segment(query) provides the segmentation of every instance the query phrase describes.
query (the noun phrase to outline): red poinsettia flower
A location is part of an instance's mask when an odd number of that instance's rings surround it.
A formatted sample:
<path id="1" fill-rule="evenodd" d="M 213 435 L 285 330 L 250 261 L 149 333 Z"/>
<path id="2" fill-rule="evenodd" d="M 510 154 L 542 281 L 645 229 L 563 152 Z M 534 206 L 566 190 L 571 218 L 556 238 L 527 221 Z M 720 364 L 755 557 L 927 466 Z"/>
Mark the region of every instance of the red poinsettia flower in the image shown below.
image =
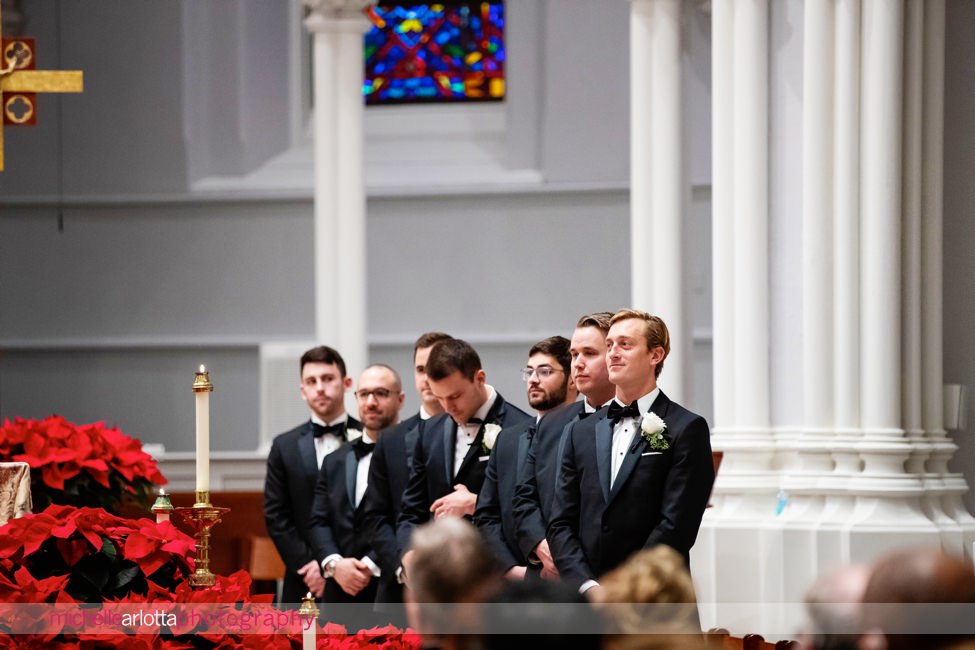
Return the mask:
<path id="1" fill-rule="evenodd" d="M 51 535 L 52 528 L 59 524 L 58 516 L 60 511 L 50 512 L 46 511 L 38 514 L 29 514 L 17 519 L 8 521 L 3 535 L 0 535 L 0 558 L 8 557 L 13 558 L 21 557 L 20 551 L 23 551 L 23 555 L 29 555 L 38 549 Z"/>
<path id="2" fill-rule="evenodd" d="M 149 576 L 169 561 L 172 555 L 185 556 L 194 548 L 195 543 L 193 539 L 180 531 L 169 521 L 165 521 L 158 523 L 151 523 L 148 519 L 139 520 L 139 528 L 128 535 L 123 548 L 123 554 L 125 558 L 137 561 L 145 575 Z"/>
<path id="3" fill-rule="evenodd" d="M 10 591 L 3 590 L 9 597 L 8 602 L 31 603 L 43 603 L 57 594 L 69 580 L 70 576 L 54 576 L 40 580 L 35 579 L 25 567 L 21 566 L 14 571 L 12 577 L 8 578 L 0 574 L 0 586 L 5 587 Z"/>
<path id="4" fill-rule="evenodd" d="M 82 535 L 96 549 L 101 549 L 103 537 L 116 536 L 133 531 L 132 522 L 115 516 L 99 508 L 71 508 L 67 506 L 52 506 L 44 512 L 49 512 L 53 507 L 61 508 L 60 512 L 63 519 L 62 523 L 52 528 L 51 536 L 61 539 L 68 539 L 76 532 Z"/>

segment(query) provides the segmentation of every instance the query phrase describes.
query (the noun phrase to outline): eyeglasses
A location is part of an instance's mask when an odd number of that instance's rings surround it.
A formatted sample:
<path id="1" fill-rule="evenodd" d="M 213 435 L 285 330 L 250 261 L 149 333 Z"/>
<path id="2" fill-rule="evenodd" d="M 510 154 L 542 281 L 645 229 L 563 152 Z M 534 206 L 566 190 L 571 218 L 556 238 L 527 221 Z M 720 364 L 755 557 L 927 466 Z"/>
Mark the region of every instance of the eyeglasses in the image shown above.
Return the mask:
<path id="1" fill-rule="evenodd" d="M 554 368 L 548 365 L 542 365 L 535 368 L 528 366 L 522 369 L 521 374 L 522 381 L 529 382 L 533 374 L 536 374 L 541 381 L 547 379 L 557 372 L 564 372 L 563 368 Z"/>
<path id="2" fill-rule="evenodd" d="M 387 399 L 398 392 L 383 388 L 379 388 L 372 390 L 359 390 L 355 392 L 355 396 L 362 401 L 368 401 L 369 397 L 374 397 L 378 400 L 382 400 Z"/>

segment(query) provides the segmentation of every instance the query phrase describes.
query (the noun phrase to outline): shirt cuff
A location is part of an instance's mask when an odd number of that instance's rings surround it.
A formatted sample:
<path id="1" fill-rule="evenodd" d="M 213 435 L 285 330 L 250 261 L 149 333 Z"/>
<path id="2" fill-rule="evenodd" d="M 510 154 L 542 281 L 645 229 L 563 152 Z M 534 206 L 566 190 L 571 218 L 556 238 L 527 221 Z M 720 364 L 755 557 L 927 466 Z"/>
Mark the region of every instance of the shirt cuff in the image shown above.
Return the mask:
<path id="1" fill-rule="evenodd" d="M 361 560 L 367 566 L 374 577 L 379 578 L 381 575 L 381 568 L 372 561 L 368 556 L 364 556 Z"/>
<path id="2" fill-rule="evenodd" d="M 326 567 L 333 559 L 338 561 L 344 558 L 341 555 L 336 553 L 333 553 L 325 558 L 321 563 L 321 567 L 324 574 Z"/>
<path id="3" fill-rule="evenodd" d="M 587 591 L 596 586 L 600 586 L 598 582 L 590 579 L 586 581 L 580 586 L 579 591 L 580 594 L 585 594 Z"/>

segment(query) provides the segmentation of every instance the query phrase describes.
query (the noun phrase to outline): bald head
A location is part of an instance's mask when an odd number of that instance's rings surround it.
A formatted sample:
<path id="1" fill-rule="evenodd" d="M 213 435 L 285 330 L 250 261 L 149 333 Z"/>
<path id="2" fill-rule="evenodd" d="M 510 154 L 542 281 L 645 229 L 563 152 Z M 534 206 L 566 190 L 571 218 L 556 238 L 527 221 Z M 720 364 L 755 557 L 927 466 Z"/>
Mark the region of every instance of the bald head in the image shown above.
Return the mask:
<path id="1" fill-rule="evenodd" d="M 399 413 L 404 401 L 400 377 L 393 368 L 382 364 L 376 364 L 366 368 L 360 376 L 356 392 L 359 418 L 370 437 L 376 439 L 380 431 L 389 427 L 399 421 Z"/>

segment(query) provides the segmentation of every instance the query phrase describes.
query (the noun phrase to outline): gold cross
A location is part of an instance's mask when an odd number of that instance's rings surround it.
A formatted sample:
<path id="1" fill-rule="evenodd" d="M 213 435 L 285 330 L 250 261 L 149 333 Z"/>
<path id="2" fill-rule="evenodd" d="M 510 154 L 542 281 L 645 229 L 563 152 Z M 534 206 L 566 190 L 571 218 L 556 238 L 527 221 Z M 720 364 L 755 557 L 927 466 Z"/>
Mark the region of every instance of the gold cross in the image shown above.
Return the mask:
<path id="1" fill-rule="evenodd" d="M 31 39 L 3 39 L 0 55 L 0 132 L 0 171 L 4 170 L 3 137 L 3 117 L 16 124 L 26 123 L 34 114 L 34 92 L 83 92 L 83 71 L 41 71 L 33 70 L 33 44 Z"/>

